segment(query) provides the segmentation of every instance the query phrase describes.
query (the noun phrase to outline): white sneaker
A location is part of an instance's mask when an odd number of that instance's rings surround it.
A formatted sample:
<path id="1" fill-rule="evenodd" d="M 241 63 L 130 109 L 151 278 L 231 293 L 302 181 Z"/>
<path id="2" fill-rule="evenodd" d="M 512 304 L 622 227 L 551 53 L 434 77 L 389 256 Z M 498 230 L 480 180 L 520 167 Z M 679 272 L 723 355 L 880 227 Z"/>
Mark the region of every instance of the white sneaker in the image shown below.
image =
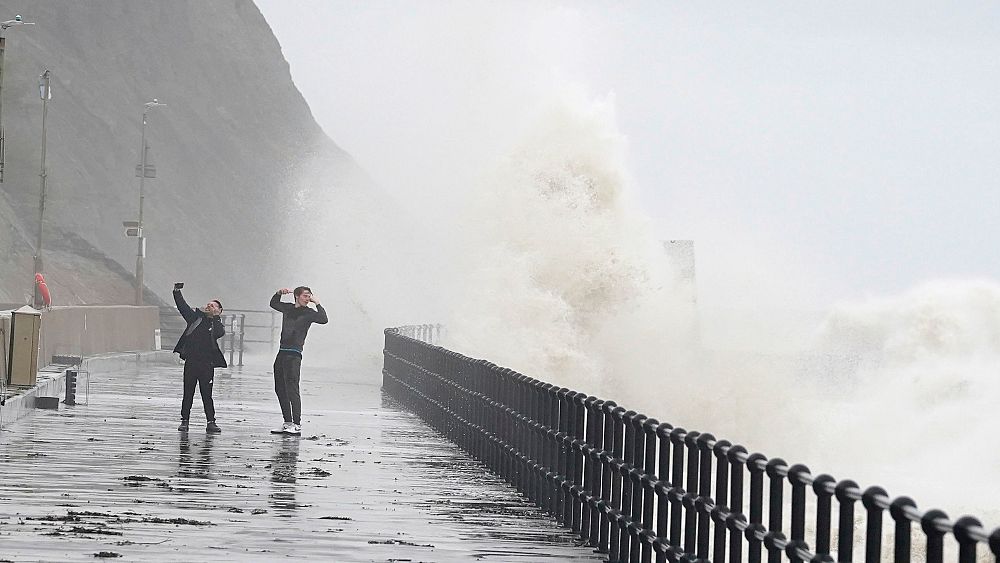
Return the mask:
<path id="1" fill-rule="evenodd" d="M 283 434 L 290 433 L 290 431 L 294 429 L 295 425 L 290 422 L 284 422 L 281 428 L 272 429 L 270 432 L 273 434 Z"/>
<path id="2" fill-rule="evenodd" d="M 301 425 L 297 424 L 291 424 L 292 428 L 288 430 L 284 431 L 288 434 L 293 435 L 297 435 L 295 436 L 301 435 Z"/>

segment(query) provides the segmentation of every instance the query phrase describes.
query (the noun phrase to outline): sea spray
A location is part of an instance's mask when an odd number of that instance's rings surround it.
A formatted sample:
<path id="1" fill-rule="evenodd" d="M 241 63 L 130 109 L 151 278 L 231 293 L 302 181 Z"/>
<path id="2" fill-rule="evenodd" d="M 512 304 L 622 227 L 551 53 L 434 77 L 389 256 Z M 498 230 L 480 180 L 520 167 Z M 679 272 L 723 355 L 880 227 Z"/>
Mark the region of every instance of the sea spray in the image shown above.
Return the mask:
<path id="1" fill-rule="evenodd" d="M 573 97 L 549 104 L 517 146 L 464 195 L 475 203 L 448 225 L 418 225 L 363 192 L 327 185 L 304 194 L 299 230 L 289 234 L 288 249 L 299 261 L 288 282 L 310 283 L 331 310 L 332 324 L 310 332 L 309 355 L 341 360 L 348 354 L 377 359 L 381 327 L 443 320 L 449 328 L 445 347 L 513 368 L 529 376 L 613 400 L 658 419 L 740 443 L 751 450 L 808 464 L 815 473 L 827 473 L 914 497 L 922 508 L 941 507 L 954 517 L 965 511 L 981 516 L 988 525 L 1000 523 L 998 495 L 989 485 L 1000 475 L 1000 462 L 994 444 L 1000 395 L 1000 289 L 994 281 L 929 283 L 902 295 L 839 305 L 820 315 L 797 304 L 752 298 L 756 288 L 746 282 L 745 261 L 733 260 L 730 279 L 715 282 L 711 308 L 699 303 L 697 316 L 660 241 L 633 200 L 625 155 L 628 144 L 616 128 L 612 101 L 587 102 Z M 776 273 L 767 290 L 780 295 L 791 281 Z M 724 252 L 694 242 L 699 255 Z M 321 178 L 321 168 L 302 176 Z"/>
<path id="2" fill-rule="evenodd" d="M 752 450 L 811 465 L 813 471 L 885 486 L 893 495 L 908 494 L 924 506 L 972 512 L 996 524 L 997 493 L 982 487 L 1000 475 L 1000 458 L 995 452 L 996 404 L 1000 404 L 1000 288 L 992 282 L 944 282 L 929 284 L 898 297 L 837 306 L 825 313 L 799 304 L 746 301 L 728 304 L 735 313 L 721 323 L 717 308 L 701 310 L 701 319 L 693 319 L 685 291 L 678 289 L 676 271 L 631 198 L 624 154 L 626 142 L 617 132 L 610 102 L 564 102 L 550 106 L 531 131 L 485 182 L 477 204 L 465 217 L 467 276 L 455 297 L 445 346 L 513 368 L 530 376 L 615 401 L 661 420 L 742 443 Z M 789 280 L 775 279 L 770 290 L 777 291 Z M 734 265 L 732 284 L 740 284 L 741 272 Z M 726 305 L 726 295 L 717 295 L 714 302 Z"/>
<path id="3" fill-rule="evenodd" d="M 813 427 L 815 443 L 823 445 L 812 454 L 831 470 L 871 483 L 881 484 L 895 494 L 909 494 L 925 508 L 942 508 L 954 516 L 970 511 L 994 526 L 1000 523 L 1000 488 L 993 485 L 1000 476 L 1000 453 L 995 446 L 1000 416 L 1000 284 L 987 280 L 942 280 L 925 283 L 900 295 L 835 306 L 817 335 L 816 349 L 842 359 L 826 373 L 815 375 L 822 393 L 815 409 L 824 423 Z"/>
<path id="4" fill-rule="evenodd" d="M 671 308 L 682 299 L 672 297 L 674 278 L 665 252 L 632 200 L 625 162 L 626 141 L 616 128 L 611 100 L 590 102 L 568 95 L 544 107 L 523 139 L 485 180 L 477 202 L 464 219 L 468 225 L 467 280 L 448 321 L 450 338 L 445 344 L 465 353 L 518 369 L 531 376 L 592 394 L 619 388 L 621 374 L 667 373 L 668 365 L 658 361 L 678 331 Z"/>
<path id="5" fill-rule="evenodd" d="M 389 196 L 351 163 L 318 154 L 305 156 L 289 174 L 289 181 L 297 185 L 296 198 L 288 203 L 288 228 L 282 245 L 286 269 L 278 283 L 289 287 L 309 285 L 328 311 L 330 324 L 310 330 L 305 355 L 318 365 L 339 367 L 338 378 L 352 377 L 373 383 L 379 382 L 383 328 L 441 320 L 439 299 L 448 295 L 449 280 L 456 277 L 451 268 L 451 252 L 443 252 L 446 226 L 429 226 L 407 206 Z M 267 300 L 276 288 L 261 287 L 260 308 L 266 308 Z"/>
<path id="6" fill-rule="evenodd" d="M 820 323 L 798 326 L 810 334 L 810 346 L 775 354 L 725 348 L 718 339 L 715 347 L 701 349 L 694 376 L 704 382 L 703 391 L 671 401 L 672 422 L 737 442 L 754 451 L 808 465 L 814 474 L 825 473 L 866 486 L 881 485 L 893 496 L 910 495 L 922 509 L 941 508 L 953 517 L 973 513 L 989 527 L 1000 525 L 1000 490 L 991 485 L 1000 475 L 1000 454 L 994 446 L 1000 421 L 996 405 L 1000 404 L 1000 283 L 983 280 L 944 280 L 925 283 L 901 294 L 833 305 Z"/>

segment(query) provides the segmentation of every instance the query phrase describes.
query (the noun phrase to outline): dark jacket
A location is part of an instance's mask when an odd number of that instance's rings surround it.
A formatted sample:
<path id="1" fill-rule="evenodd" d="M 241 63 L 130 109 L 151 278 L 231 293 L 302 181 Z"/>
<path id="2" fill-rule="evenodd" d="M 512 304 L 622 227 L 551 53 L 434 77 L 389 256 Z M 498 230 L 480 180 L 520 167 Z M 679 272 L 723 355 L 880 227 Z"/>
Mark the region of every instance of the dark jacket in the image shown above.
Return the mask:
<path id="1" fill-rule="evenodd" d="M 178 310 L 187 323 L 187 327 L 177 343 L 173 351 L 180 354 L 181 359 L 208 362 L 214 367 L 226 368 L 228 364 L 216 341 L 226 333 L 220 317 L 210 317 L 203 311 L 199 309 L 192 309 L 185 301 L 180 290 L 173 290 L 173 296 Z"/>
<path id="2" fill-rule="evenodd" d="M 312 323 L 321 324 L 326 324 L 328 320 L 327 313 L 321 305 L 317 304 L 315 311 L 308 307 L 296 307 L 295 304 L 281 302 L 281 293 L 276 291 L 270 302 L 270 306 L 283 314 L 279 349 L 279 353 L 284 352 L 301 354 L 309 328 Z"/>

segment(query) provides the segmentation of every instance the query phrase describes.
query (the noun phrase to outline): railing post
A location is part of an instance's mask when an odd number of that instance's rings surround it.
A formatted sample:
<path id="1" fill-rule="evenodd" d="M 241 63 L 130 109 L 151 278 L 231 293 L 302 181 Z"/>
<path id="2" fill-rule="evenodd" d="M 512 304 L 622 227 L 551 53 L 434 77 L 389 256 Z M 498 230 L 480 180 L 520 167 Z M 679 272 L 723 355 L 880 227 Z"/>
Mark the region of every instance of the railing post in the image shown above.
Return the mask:
<path id="1" fill-rule="evenodd" d="M 554 505 L 556 501 L 552 485 L 552 479 L 557 455 L 550 446 L 550 441 L 555 432 L 554 428 L 553 419 L 558 417 L 558 399 L 557 395 L 559 388 L 550 384 L 545 384 L 545 392 L 541 406 L 538 413 L 540 422 L 539 430 L 540 446 L 539 465 L 539 482 L 544 500 L 542 506 L 552 517 L 556 516 Z"/>
<path id="2" fill-rule="evenodd" d="M 852 491 L 857 491 L 858 485 L 852 480 L 842 480 L 835 486 L 835 495 L 839 504 L 838 539 L 837 561 L 847 563 L 853 562 L 854 501 L 858 500 L 851 497 Z"/>
<path id="3" fill-rule="evenodd" d="M 947 514 L 939 510 L 930 510 L 921 517 L 921 526 L 927 538 L 926 551 L 926 563 L 943 563 L 943 537 L 945 532 L 936 528 L 936 520 L 947 520 Z"/>
<path id="4" fill-rule="evenodd" d="M 704 503 L 711 502 L 712 492 L 712 482 L 711 478 L 713 461 L 712 447 L 717 439 L 710 433 L 701 433 L 696 440 L 699 462 L 698 495 L 702 508 L 697 511 L 697 556 L 701 559 L 709 559 L 710 530 L 711 516 Z"/>
<path id="5" fill-rule="evenodd" d="M 551 463 L 547 441 L 547 427 L 552 410 L 551 401 L 552 394 L 556 387 L 548 383 L 542 383 L 538 390 L 538 397 L 534 407 L 534 411 L 530 418 L 534 421 L 536 450 L 531 457 L 534 461 L 534 471 L 537 495 L 537 502 L 542 509 L 551 514 L 551 495 L 546 476 Z"/>
<path id="6" fill-rule="evenodd" d="M 746 516 L 741 513 L 731 512 L 726 519 L 726 525 L 729 532 L 730 541 L 729 548 L 729 563 L 740 563 L 742 560 L 742 538 L 745 537 L 743 531 L 747 526 Z"/>
<path id="7" fill-rule="evenodd" d="M 587 535 L 583 530 L 583 512 L 587 509 L 585 500 L 586 492 L 585 484 L 586 458 L 586 446 L 587 448 L 585 424 L 587 413 L 586 400 L 596 400 L 596 397 L 588 397 L 582 393 L 577 393 L 574 398 L 573 418 L 571 422 L 572 441 L 570 445 L 572 449 L 572 459 L 570 480 L 570 491 L 572 503 L 572 530 L 583 537 Z"/>
<path id="8" fill-rule="evenodd" d="M 602 419 L 600 415 L 600 407 L 603 402 L 591 395 L 584 401 L 584 409 L 586 413 L 586 422 L 584 458 L 584 478 L 583 485 L 585 494 L 582 499 L 580 532 L 582 539 L 586 540 L 586 545 L 594 547 L 598 544 L 595 540 L 597 527 L 595 524 L 599 521 L 599 515 L 596 510 L 598 500 L 600 496 L 599 459 L 599 453 L 604 445 L 598 441 L 602 436 L 598 429 L 602 427 Z"/>
<path id="9" fill-rule="evenodd" d="M 729 563 L 742 563 L 742 540 L 744 536 L 737 525 L 741 521 L 746 521 L 743 511 L 744 458 L 748 452 L 743 446 L 735 445 L 729 449 L 726 456 L 730 464 L 731 476 L 730 499 L 731 518 L 727 519 L 727 527 L 730 532 Z"/>
<path id="10" fill-rule="evenodd" d="M 775 533 L 782 532 L 783 526 L 783 517 L 782 513 L 783 505 L 783 479 L 782 470 L 787 470 L 787 464 L 782 458 L 774 458 L 767 463 L 765 469 L 770 481 L 769 492 L 769 520 L 768 524 L 769 532 Z M 781 550 L 769 550 L 769 555 L 768 559 L 769 563 L 780 563 Z"/>
<path id="11" fill-rule="evenodd" d="M 629 516 L 631 520 L 628 524 L 627 533 L 628 531 L 627 543 L 622 543 L 628 548 L 622 552 L 632 562 L 639 563 L 640 553 L 640 534 L 642 530 L 642 502 L 643 498 L 642 479 L 646 455 L 645 450 L 645 439 L 644 424 L 648 417 L 642 414 L 637 414 L 630 418 L 633 436 L 633 454 L 627 476 L 631 495 L 631 506 L 629 510 Z"/>
<path id="12" fill-rule="evenodd" d="M 891 503 L 889 508 L 890 514 L 895 523 L 894 536 L 894 563 L 909 563 L 911 556 L 911 522 L 904 512 L 906 508 L 915 508 L 917 504 L 911 499 L 904 496 L 896 499 Z"/>
<path id="13" fill-rule="evenodd" d="M 229 353 L 228 364 L 231 366 L 234 362 L 235 334 L 234 335 L 236 320 L 235 315 L 228 315 L 228 319 L 229 323 L 228 332 Z"/>
<path id="14" fill-rule="evenodd" d="M 807 483 L 804 476 L 810 474 L 809 468 L 801 464 L 797 464 L 788 469 L 788 479 L 791 486 L 792 497 L 791 508 L 790 540 L 805 541 L 806 499 L 806 491 Z"/>
<path id="15" fill-rule="evenodd" d="M 604 416 L 603 409 L 604 401 L 599 399 L 592 402 L 588 407 L 588 423 L 591 427 L 588 440 L 593 449 L 588 456 L 588 473 L 590 481 L 589 493 L 591 497 L 590 505 L 587 510 L 588 514 L 588 545 L 597 549 L 599 542 L 601 515 L 600 513 L 602 492 L 601 485 L 602 468 L 601 457 L 604 450 L 603 434 Z"/>
<path id="16" fill-rule="evenodd" d="M 716 477 L 715 494 L 716 506 L 712 513 L 712 518 L 714 525 L 713 556 L 712 560 L 717 563 L 725 563 L 726 527 L 725 520 L 722 514 L 723 510 L 728 507 L 729 477 L 729 462 L 726 455 L 732 444 L 727 440 L 716 441 L 712 449 L 716 464 Z"/>
<path id="17" fill-rule="evenodd" d="M 698 447 L 697 439 L 700 433 L 696 431 L 691 431 L 686 434 L 683 441 L 688 458 L 686 474 L 686 493 L 683 498 L 683 505 L 685 509 L 684 527 L 685 529 L 683 550 L 689 554 L 694 554 L 697 548 L 697 511 L 694 503 L 697 497 L 699 478 L 700 451 Z"/>
<path id="18" fill-rule="evenodd" d="M 243 358 L 244 351 L 245 333 L 245 314 L 240 314 L 239 341 L 239 359 L 238 366 L 242 367 L 244 365 Z"/>
<path id="19" fill-rule="evenodd" d="M 655 494 L 653 485 L 657 478 L 656 467 L 657 429 L 661 424 L 655 418 L 647 418 L 643 424 L 642 429 L 645 439 L 645 456 L 643 462 L 644 469 L 641 482 L 642 492 L 642 504 L 641 512 L 642 534 L 640 543 L 641 547 L 641 563 L 652 563 L 652 542 L 655 535 L 653 525 L 653 515 L 655 504 Z"/>
<path id="20" fill-rule="evenodd" d="M 621 545 L 621 520 L 623 507 L 624 483 L 621 472 L 625 465 L 625 448 L 628 443 L 626 439 L 627 425 L 624 419 L 635 411 L 627 411 L 619 406 L 612 413 L 614 428 L 613 454 L 614 458 L 611 464 L 612 477 L 611 492 L 611 522 L 609 544 L 609 563 L 620 563 Z"/>
<path id="21" fill-rule="evenodd" d="M 566 408 L 565 422 L 561 429 L 563 435 L 562 439 L 564 458 L 560 471 L 562 478 L 560 485 L 563 499 L 562 516 L 564 526 L 574 531 L 579 531 L 579 516 L 576 510 L 576 500 L 573 494 L 574 488 L 577 484 L 577 454 L 576 447 L 579 443 L 579 434 L 577 430 L 577 397 L 582 395 L 575 391 L 569 391 L 565 396 L 562 406 Z"/>
<path id="22" fill-rule="evenodd" d="M 685 493 L 683 488 L 685 451 L 684 444 L 685 429 L 678 427 L 672 430 L 670 436 L 673 455 L 671 484 L 673 488 L 670 498 L 671 505 L 670 518 L 670 545 L 681 548 L 682 512 L 682 498 Z"/>
<path id="23" fill-rule="evenodd" d="M 656 534 L 660 540 L 666 541 L 668 537 L 669 495 L 671 486 L 669 481 L 670 471 L 670 432 L 674 427 L 665 421 L 656 427 L 656 436 L 658 440 L 658 450 L 657 475 L 659 479 L 655 488 L 657 502 L 656 515 L 657 513 Z M 665 563 L 667 554 L 657 551 L 657 563 Z"/>
<path id="24" fill-rule="evenodd" d="M 571 520 L 569 516 L 569 496 L 565 485 L 568 479 L 570 458 L 567 443 L 572 399 L 570 395 L 571 391 L 566 388 L 560 388 L 556 395 L 557 418 L 555 427 L 550 432 L 554 455 L 554 464 L 551 468 L 553 492 L 555 498 L 554 509 L 557 522 L 566 527 L 571 527 Z"/>
<path id="25" fill-rule="evenodd" d="M 955 521 L 953 532 L 959 544 L 959 563 L 976 563 L 977 540 L 970 535 L 970 528 L 978 527 L 981 528 L 982 524 L 978 519 L 970 516 L 964 516 Z"/>
<path id="26" fill-rule="evenodd" d="M 883 510 L 878 504 L 876 500 L 877 496 L 887 497 L 887 493 L 884 489 L 874 486 L 866 489 L 862 496 L 862 503 L 867 512 L 867 522 L 865 544 L 865 559 L 866 563 L 880 563 L 881 557 L 882 525 Z"/>
<path id="27" fill-rule="evenodd" d="M 761 563 L 761 539 L 756 536 L 755 530 L 764 530 L 762 519 L 763 509 L 763 482 L 764 466 L 767 458 L 758 452 L 749 456 L 746 462 L 746 467 L 750 474 L 749 522 L 749 526 L 746 531 L 746 535 L 748 542 L 748 563 Z"/>
<path id="28" fill-rule="evenodd" d="M 606 401 L 602 408 L 604 424 L 603 438 L 604 448 L 601 454 L 601 511 L 598 552 L 609 553 L 610 549 L 610 532 L 612 525 L 611 519 L 612 501 L 612 465 L 615 459 L 614 454 L 614 435 L 615 429 L 614 412 L 619 409 L 624 412 L 623 408 L 619 407 L 612 401 Z"/>
<path id="29" fill-rule="evenodd" d="M 509 431 L 510 444 L 506 449 L 512 465 L 516 485 L 521 492 L 537 503 L 537 498 L 530 495 L 531 489 L 531 480 L 528 453 L 533 439 L 532 430 L 527 417 L 533 397 L 534 382 L 522 374 L 517 374 L 518 390 L 517 407 L 506 411 L 510 421 L 511 427 Z"/>
<path id="30" fill-rule="evenodd" d="M 766 529 L 761 522 L 751 522 L 747 524 L 745 535 L 748 542 L 748 561 L 751 563 L 759 563 L 761 559 L 761 547 L 763 544 L 763 538 L 759 537 L 766 533 Z"/>
<path id="31" fill-rule="evenodd" d="M 835 480 L 832 476 L 824 474 L 815 478 L 812 487 L 817 497 L 816 506 L 816 555 L 830 555 L 831 539 L 831 522 L 832 500 L 834 492 Z"/>
<path id="32" fill-rule="evenodd" d="M 563 464 L 565 457 L 562 429 L 562 422 L 565 417 L 565 409 L 563 403 L 569 390 L 564 388 L 553 388 L 550 394 L 547 410 L 548 419 L 546 423 L 545 441 L 547 450 L 545 479 L 549 496 L 548 512 L 562 525 L 563 506 L 561 482 L 563 477 Z"/>

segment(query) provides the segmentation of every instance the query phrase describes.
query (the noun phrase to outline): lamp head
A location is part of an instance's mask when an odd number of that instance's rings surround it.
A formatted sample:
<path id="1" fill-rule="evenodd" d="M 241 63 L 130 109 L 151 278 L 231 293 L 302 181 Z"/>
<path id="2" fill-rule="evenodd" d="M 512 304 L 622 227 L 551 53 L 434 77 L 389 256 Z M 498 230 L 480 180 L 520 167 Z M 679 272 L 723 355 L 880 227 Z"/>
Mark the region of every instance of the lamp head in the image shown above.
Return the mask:
<path id="1" fill-rule="evenodd" d="M 0 32 L 16 25 L 34 25 L 34 22 L 23 22 L 20 14 L 17 14 L 14 19 L 7 20 L 0 23 Z"/>

